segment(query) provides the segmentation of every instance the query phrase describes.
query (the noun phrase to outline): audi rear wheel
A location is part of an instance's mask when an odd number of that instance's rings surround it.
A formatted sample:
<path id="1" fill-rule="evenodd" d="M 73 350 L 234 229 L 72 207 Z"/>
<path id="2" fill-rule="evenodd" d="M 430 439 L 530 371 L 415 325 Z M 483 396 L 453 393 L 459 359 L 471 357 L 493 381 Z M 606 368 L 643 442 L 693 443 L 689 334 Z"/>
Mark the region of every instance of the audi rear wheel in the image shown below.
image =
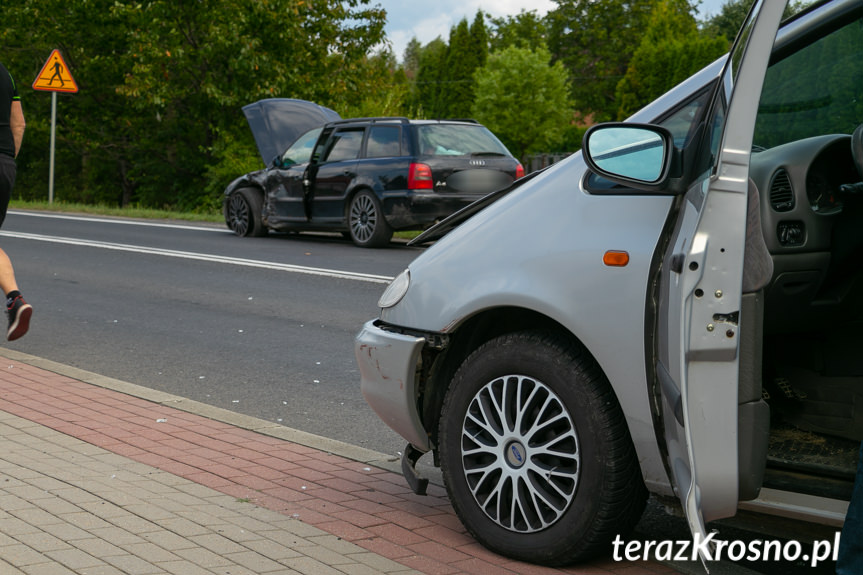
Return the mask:
<path id="1" fill-rule="evenodd" d="M 369 248 L 380 247 L 387 245 L 392 237 L 393 231 L 385 219 L 380 202 L 376 195 L 369 191 L 364 190 L 357 193 L 351 200 L 348 212 L 349 233 L 352 240 L 357 246 Z"/>

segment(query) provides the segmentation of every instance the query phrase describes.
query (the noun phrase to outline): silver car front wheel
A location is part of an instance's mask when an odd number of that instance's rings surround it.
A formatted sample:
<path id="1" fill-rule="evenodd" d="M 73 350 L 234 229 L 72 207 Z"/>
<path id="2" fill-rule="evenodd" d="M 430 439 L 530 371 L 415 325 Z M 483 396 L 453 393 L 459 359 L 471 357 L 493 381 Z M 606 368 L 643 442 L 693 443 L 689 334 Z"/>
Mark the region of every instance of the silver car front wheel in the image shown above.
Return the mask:
<path id="1" fill-rule="evenodd" d="M 528 376 L 512 374 L 496 378 L 481 388 L 470 403 L 462 426 L 461 457 L 465 478 L 475 502 L 491 520 L 503 528 L 514 532 L 533 533 L 553 525 L 569 507 L 574 497 L 580 469 L 580 454 L 578 438 L 571 418 L 560 398 L 544 383 Z"/>
<path id="2" fill-rule="evenodd" d="M 547 332 L 528 331 L 499 336 L 478 347 L 459 367 L 448 388 L 441 412 L 437 442 L 444 481 L 455 511 L 469 532 L 481 543 L 497 553 L 530 562 L 557 566 L 586 559 L 606 549 L 617 534 L 625 535 L 637 522 L 648 499 L 625 418 L 609 383 L 589 353 L 577 343 Z"/>

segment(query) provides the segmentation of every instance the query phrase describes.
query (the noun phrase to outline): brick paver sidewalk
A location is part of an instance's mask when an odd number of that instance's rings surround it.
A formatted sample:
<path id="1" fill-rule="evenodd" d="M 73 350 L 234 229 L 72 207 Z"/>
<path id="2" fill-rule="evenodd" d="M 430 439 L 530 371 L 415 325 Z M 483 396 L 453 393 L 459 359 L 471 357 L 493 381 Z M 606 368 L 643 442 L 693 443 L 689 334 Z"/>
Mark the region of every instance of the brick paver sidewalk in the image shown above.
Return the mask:
<path id="1" fill-rule="evenodd" d="M 405 573 L 413 570 L 430 574 L 479 573 L 563 573 L 618 574 L 677 573 L 673 568 L 653 562 L 617 563 L 609 559 L 561 570 L 520 563 L 487 551 L 467 534 L 453 512 L 443 489 L 432 485 L 426 498 L 412 494 L 401 476 L 374 464 L 374 453 L 357 449 L 358 457 L 333 454 L 333 442 L 179 398 L 4 350 L 0 359 L 0 412 L 0 433 L 5 441 L 0 457 L 0 560 L 0 573 L 75 573 L 176 573 L 186 575 L 201 573 L 309 573 Z"/>

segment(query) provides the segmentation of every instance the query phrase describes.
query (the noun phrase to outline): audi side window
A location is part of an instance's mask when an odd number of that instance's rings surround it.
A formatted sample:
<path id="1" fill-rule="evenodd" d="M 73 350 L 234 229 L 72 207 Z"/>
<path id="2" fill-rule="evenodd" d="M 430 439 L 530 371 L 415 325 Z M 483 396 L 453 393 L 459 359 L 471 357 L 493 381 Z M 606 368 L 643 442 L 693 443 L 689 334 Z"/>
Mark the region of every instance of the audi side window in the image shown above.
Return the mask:
<path id="1" fill-rule="evenodd" d="M 312 155 L 311 159 L 313 163 L 320 163 L 327 149 L 327 146 L 330 140 L 329 137 L 332 132 L 332 128 L 328 128 L 323 131 L 322 137 L 320 137 Z"/>
<path id="2" fill-rule="evenodd" d="M 285 151 L 281 159 L 282 167 L 287 167 L 298 164 L 308 162 L 312 154 L 313 149 L 321 132 L 321 128 L 317 128 L 308 132 L 301 137 Z"/>
<path id="3" fill-rule="evenodd" d="M 396 157 L 401 155 L 400 134 L 400 128 L 396 126 L 371 126 L 367 145 L 366 154 L 366 158 Z"/>
<path id="4" fill-rule="evenodd" d="M 358 158 L 362 143 L 363 133 L 362 129 L 350 130 L 339 131 L 335 133 L 331 140 L 329 150 L 323 160 L 325 162 L 332 162 L 349 160 Z"/>

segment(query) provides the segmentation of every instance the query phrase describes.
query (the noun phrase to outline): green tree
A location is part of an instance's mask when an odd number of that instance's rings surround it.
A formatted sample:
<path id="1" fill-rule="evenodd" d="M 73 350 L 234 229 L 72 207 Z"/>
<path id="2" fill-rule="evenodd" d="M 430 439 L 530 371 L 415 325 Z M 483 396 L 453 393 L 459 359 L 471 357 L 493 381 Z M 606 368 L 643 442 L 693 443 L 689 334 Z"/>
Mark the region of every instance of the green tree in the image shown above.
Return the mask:
<path id="1" fill-rule="evenodd" d="M 199 2 L 176 2 L 172 0 L 152 0 L 146 4 L 119 4 L 114 8 L 134 25 L 130 32 L 135 62 L 119 92 L 134 110 L 156 116 L 147 139 L 157 146 L 136 164 L 148 175 L 169 167 L 176 177 L 171 183 L 155 177 L 141 181 L 137 193 L 149 206 L 173 199 L 182 206 L 194 205 L 197 194 L 194 182 L 200 178 L 200 167 L 222 159 L 211 156 L 219 132 L 249 131 L 239 110 L 242 105 L 267 97 L 286 96 L 313 100 L 338 110 L 360 99 L 366 76 L 366 55 L 383 37 L 383 16 L 378 10 L 354 9 L 360 2 L 323 1 L 312 4 L 298 0 L 203 0 Z"/>
<path id="2" fill-rule="evenodd" d="M 548 29 L 548 46 L 555 61 L 561 61 L 569 73 L 575 107 L 585 119 L 591 118 L 596 121 L 611 120 L 617 116 L 616 87 L 625 74 L 634 50 L 640 43 L 646 29 L 649 17 L 656 0 L 556 0 L 559 6 L 547 15 Z"/>
<path id="3" fill-rule="evenodd" d="M 567 72 L 560 62 L 550 65 L 551 54 L 544 47 L 536 50 L 511 46 L 499 52 L 490 54 L 486 65 L 476 72 L 476 97 L 473 108 L 473 115 L 499 137 L 506 146 L 520 159 L 529 153 L 553 150 L 561 141 L 572 119 L 572 108 L 568 97 Z"/>
<path id="4" fill-rule="evenodd" d="M 617 85 L 616 95 L 619 108 L 618 119 L 624 119 L 727 51 L 727 43 L 724 37 L 710 36 L 699 31 L 687 0 L 660 0 L 652 12 L 647 29 L 641 42 L 630 60 L 625 76 Z"/>
<path id="5" fill-rule="evenodd" d="M 415 83 L 419 98 L 419 104 L 416 110 L 416 115 L 420 117 L 433 118 L 439 118 L 445 116 L 446 112 L 444 99 L 445 95 L 443 87 L 447 78 L 446 74 L 447 44 L 439 37 L 426 44 L 420 51 L 417 78 Z"/>
<path id="6" fill-rule="evenodd" d="M 535 50 L 546 47 L 547 27 L 544 19 L 538 16 L 537 11 L 528 11 L 522 10 L 518 15 L 495 18 L 490 18 L 491 28 L 490 33 L 489 48 L 492 52 L 502 50 L 507 47 L 514 46 Z"/>
<path id="7" fill-rule="evenodd" d="M 58 94 L 55 194 L 60 198 L 78 201 L 118 202 L 134 188 L 128 147 L 139 124 L 136 118 L 124 117 L 126 111 L 115 90 L 123 80 L 123 72 L 129 65 L 128 40 L 122 32 L 127 23 L 116 18 L 112 12 L 113 0 L 94 0 L 86 6 L 54 0 L 26 1 L 0 4 L 0 21 L 5 22 L 0 32 L 0 45 L 4 46 L 3 61 L 17 79 L 27 122 L 27 130 L 18 163 L 16 194 L 20 197 L 46 199 L 47 195 L 51 97 L 48 93 L 28 90 L 53 48 L 59 48 L 79 88 L 78 94 Z"/>
<path id="8" fill-rule="evenodd" d="M 61 95 L 57 150 L 57 188 L 64 200 L 145 204 L 149 207 L 211 208 L 219 202 L 217 189 L 227 184 L 218 166 L 257 155 L 240 107 L 261 98 L 278 96 L 310 99 L 338 110 L 361 103 L 369 82 L 379 84 L 378 63 L 368 56 L 383 38 L 384 10 L 367 7 L 367 0 L 323 0 L 313 4 L 300 0 L 149 0 L 145 2 L 33 0 L 0 3 L 0 45 L 4 46 L 4 62 L 24 86 L 34 77 L 52 49 L 60 47 L 81 90 L 77 95 Z M 28 129 L 20 161 L 18 194 L 37 193 L 47 181 L 49 95 L 24 93 Z"/>
<path id="9" fill-rule="evenodd" d="M 462 19 L 451 31 L 447 53 L 444 80 L 445 84 L 441 91 L 444 117 L 457 118 L 465 118 L 469 116 L 471 105 L 473 101 L 473 73 L 476 68 L 475 58 L 471 51 L 471 41 L 470 30 L 466 19 Z"/>
<path id="10" fill-rule="evenodd" d="M 726 0 L 718 13 L 708 18 L 704 23 L 702 27 L 706 33 L 716 36 L 724 36 L 729 44 L 733 42 L 749 11 L 755 0 Z M 811 1 L 796 1 L 792 0 L 786 7 L 783 17 L 787 17 L 799 11 L 805 6 L 812 3 Z"/>
<path id="11" fill-rule="evenodd" d="M 422 46 L 415 36 L 408 42 L 403 55 L 403 68 L 406 75 L 409 79 L 415 79 L 418 71 L 420 62 L 419 62 Z"/>
<path id="12" fill-rule="evenodd" d="M 724 2 L 719 12 L 707 20 L 702 28 L 708 33 L 718 37 L 724 37 L 729 44 L 734 40 L 750 8 L 755 0 L 729 0 Z"/>
<path id="13" fill-rule="evenodd" d="M 451 29 L 449 43 L 445 42 L 439 37 L 418 50 L 412 44 L 410 56 L 418 62 L 416 80 L 413 86 L 410 101 L 419 103 L 410 107 L 417 116 L 429 118 L 468 118 L 474 97 L 474 72 L 484 64 L 488 54 L 488 35 L 483 14 L 480 10 L 470 26 L 465 18 Z"/>
<path id="14" fill-rule="evenodd" d="M 473 59 L 474 70 L 485 65 L 487 61 L 489 50 L 489 32 L 485 23 L 486 17 L 482 11 L 478 11 L 470 27 L 470 38 L 469 49 Z"/>
<path id="15" fill-rule="evenodd" d="M 395 57 L 391 50 L 383 49 L 368 57 L 363 65 L 365 71 L 364 86 L 361 101 L 345 105 L 342 116 L 349 117 L 401 116 L 407 113 L 409 97 L 409 85 L 406 70 L 398 65 Z"/>
<path id="16" fill-rule="evenodd" d="M 402 113 L 411 117 L 418 117 L 422 108 L 421 98 L 422 96 L 418 83 L 420 68 L 420 60 L 422 55 L 423 47 L 415 36 L 409 42 L 406 47 L 403 54 L 403 60 L 399 68 L 404 77 L 406 84 L 404 97 L 402 107 Z"/>

